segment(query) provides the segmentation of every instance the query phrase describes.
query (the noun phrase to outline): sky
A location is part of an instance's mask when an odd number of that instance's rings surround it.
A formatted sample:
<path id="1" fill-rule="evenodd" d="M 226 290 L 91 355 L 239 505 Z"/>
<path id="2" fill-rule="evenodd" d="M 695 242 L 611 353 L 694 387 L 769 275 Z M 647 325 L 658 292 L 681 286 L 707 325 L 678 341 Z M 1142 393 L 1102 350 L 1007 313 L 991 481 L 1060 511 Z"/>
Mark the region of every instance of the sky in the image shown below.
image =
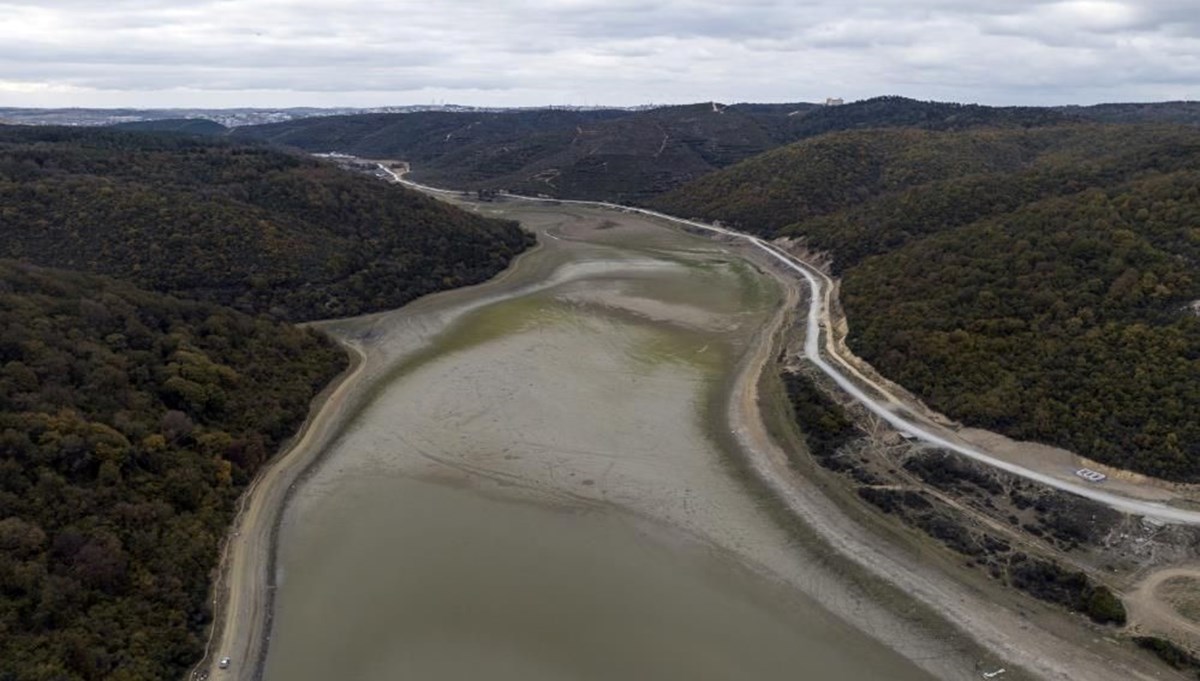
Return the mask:
<path id="1" fill-rule="evenodd" d="M 1200 99 L 1200 12 L 1194 0 L 422 0 L 0 0 L 0 106 L 195 107 L 379 106 L 448 103 L 489 106 L 666 104 L 692 102 L 796 102 L 841 97 L 847 101 L 888 94 L 947 101 L 1032 105 Z"/>

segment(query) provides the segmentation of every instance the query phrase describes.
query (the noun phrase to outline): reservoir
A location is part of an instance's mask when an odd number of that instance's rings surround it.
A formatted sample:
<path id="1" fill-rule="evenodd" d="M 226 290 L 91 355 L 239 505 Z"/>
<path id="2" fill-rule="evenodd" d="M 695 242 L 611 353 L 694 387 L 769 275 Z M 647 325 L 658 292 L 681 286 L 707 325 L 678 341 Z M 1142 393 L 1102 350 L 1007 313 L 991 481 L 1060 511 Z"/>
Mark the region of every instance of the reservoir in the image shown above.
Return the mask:
<path id="1" fill-rule="evenodd" d="M 877 606 L 846 588 L 821 559 L 801 547 L 739 465 L 735 433 L 744 426 L 727 418 L 734 387 L 788 297 L 777 280 L 725 245 L 620 213 L 572 207 L 500 205 L 491 209 L 539 232 L 541 245 L 495 282 L 424 299 L 395 312 L 328 324 L 326 330 L 363 350 L 365 380 L 332 445 L 292 492 L 277 534 L 273 615 L 264 675 L 269 681 L 372 680 L 833 679 L 925 680 L 934 677 L 891 648 L 927 646 Z M 925 649 L 931 659 L 946 651 Z"/>

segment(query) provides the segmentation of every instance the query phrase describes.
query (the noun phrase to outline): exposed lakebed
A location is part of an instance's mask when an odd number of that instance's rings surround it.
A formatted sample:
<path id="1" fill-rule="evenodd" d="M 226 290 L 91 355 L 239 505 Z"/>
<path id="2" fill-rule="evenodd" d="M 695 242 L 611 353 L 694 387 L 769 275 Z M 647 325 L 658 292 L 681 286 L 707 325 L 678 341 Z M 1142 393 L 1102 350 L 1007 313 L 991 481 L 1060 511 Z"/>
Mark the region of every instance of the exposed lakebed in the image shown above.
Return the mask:
<path id="1" fill-rule="evenodd" d="M 522 210 L 525 225 L 546 233 L 542 247 L 500 281 L 419 301 L 401 311 L 333 324 L 328 329 L 365 350 L 367 386 L 334 444 L 292 495 L 279 532 L 274 618 L 265 672 L 266 679 L 618 679 L 929 678 L 926 673 L 861 630 L 872 625 L 872 606 L 861 605 L 854 628 L 806 595 L 837 584 L 768 511 L 769 503 L 739 477 L 725 406 L 736 377 L 782 299 L 774 280 L 719 244 L 629 217 L 615 222 L 587 211 L 548 207 Z"/>

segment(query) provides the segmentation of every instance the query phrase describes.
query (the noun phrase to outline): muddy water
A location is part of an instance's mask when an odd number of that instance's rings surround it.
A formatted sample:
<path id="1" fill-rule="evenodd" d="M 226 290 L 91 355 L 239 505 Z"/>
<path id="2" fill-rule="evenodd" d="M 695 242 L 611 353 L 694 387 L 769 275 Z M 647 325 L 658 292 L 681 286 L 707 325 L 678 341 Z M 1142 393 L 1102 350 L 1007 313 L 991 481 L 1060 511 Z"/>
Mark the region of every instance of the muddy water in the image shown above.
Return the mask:
<path id="1" fill-rule="evenodd" d="M 804 594 L 833 586 L 736 475 L 723 409 L 734 377 L 781 298 L 772 280 L 719 245 L 635 220 L 559 209 L 524 210 L 525 224 L 544 233 L 543 246 L 500 283 L 424 300 L 400 312 L 342 323 L 330 329 L 363 346 L 372 383 L 339 441 L 291 499 L 280 534 L 275 615 L 265 674 L 270 681 L 317 679 L 926 679 L 926 674 L 861 630 L 872 625 L 873 610 L 862 605 L 855 629 Z"/>

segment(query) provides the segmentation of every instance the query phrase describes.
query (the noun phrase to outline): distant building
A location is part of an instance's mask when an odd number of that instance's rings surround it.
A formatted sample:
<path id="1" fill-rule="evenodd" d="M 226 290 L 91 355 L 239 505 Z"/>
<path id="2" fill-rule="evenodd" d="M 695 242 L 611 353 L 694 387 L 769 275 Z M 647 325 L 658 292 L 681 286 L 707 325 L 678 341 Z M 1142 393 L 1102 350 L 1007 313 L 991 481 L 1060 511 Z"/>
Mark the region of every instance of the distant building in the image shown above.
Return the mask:
<path id="1" fill-rule="evenodd" d="M 825 101 L 825 106 L 840 106 L 844 104 L 844 100 L 841 98 L 827 98 Z"/>

